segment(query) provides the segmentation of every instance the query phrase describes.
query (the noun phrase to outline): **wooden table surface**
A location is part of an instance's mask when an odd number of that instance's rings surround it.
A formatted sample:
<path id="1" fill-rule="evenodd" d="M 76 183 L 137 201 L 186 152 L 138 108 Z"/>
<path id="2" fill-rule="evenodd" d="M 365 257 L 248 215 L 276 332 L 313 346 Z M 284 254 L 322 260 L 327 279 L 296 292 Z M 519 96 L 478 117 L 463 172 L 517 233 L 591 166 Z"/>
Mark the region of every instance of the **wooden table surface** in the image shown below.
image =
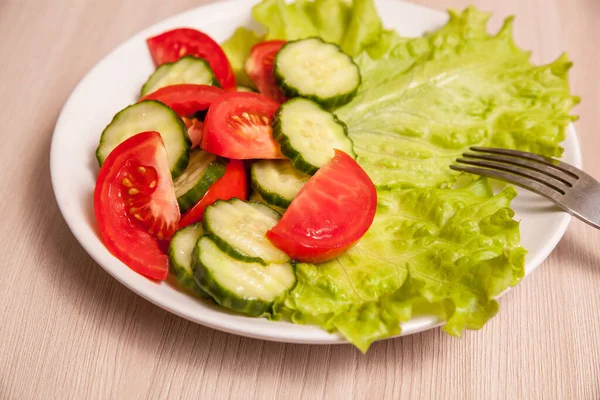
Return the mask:
<path id="1" fill-rule="evenodd" d="M 199 0 L 0 0 L 0 185 L 0 266 L 0 399 L 109 399 L 191 398 L 200 399 L 313 399 L 430 399 L 600 399 L 600 232 L 574 220 L 551 257 L 517 288 L 501 299 L 500 313 L 480 331 L 466 333 L 460 340 L 436 330 L 374 344 L 365 356 L 349 345 L 327 346 L 292 345 L 253 340 L 208 329 L 168 313 L 137 296 L 113 279 L 84 252 L 67 228 L 54 199 L 49 176 L 49 146 L 56 119 L 68 95 L 87 70 L 115 46 L 139 30 L 166 17 L 200 4 Z M 575 111 L 582 117 L 576 124 L 583 149 L 585 170 L 600 179 L 600 79 L 600 0 L 472 0 L 476 6 L 494 12 L 493 27 L 509 14 L 517 14 L 515 33 L 518 44 L 533 51 L 534 62 L 548 62 L 566 50 L 576 65 L 569 76 L 574 92 L 584 99 Z M 423 0 L 418 2 L 438 9 L 463 8 L 470 0 Z"/>

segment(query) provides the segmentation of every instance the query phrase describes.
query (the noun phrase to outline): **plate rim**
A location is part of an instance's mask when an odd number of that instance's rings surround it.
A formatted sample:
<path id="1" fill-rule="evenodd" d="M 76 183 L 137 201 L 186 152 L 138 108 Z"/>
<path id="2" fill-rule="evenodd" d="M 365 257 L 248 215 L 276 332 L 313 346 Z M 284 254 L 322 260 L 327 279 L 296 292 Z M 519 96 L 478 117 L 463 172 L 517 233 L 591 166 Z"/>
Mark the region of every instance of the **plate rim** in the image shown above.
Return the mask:
<path id="1" fill-rule="evenodd" d="M 90 76 L 124 46 L 155 31 L 163 30 L 165 26 L 172 25 L 174 21 L 198 10 L 220 12 L 228 7 L 244 4 L 252 5 L 257 3 L 253 0 L 227 0 L 212 2 L 185 10 L 163 19 L 140 30 L 126 38 L 102 57 L 82 76 L 69 95 L 62 107 L 52 134 L 49 157 L 51 182 L 54 196 L 62 216 L 72 234 L 83 249 L 100 267 L 120 283 L 136 294 L 155 305 L 188 321 L 221 331 L 241 336 L 277 342 L 311 344 L 351 344 L 338 333 L 329 333 L 318 326 L 316 332 L 299 329 L 282 335 L 276 331 L 264 330 L 262 325 L 240 327 L 236 320 L 238 318 L 246 319 L 252 317 L 238 316 L 230 320 L 215 320 L 207 319 L 201 321 L 153 296 L 151 291 L 138 287 L 123 275 L 117 273 L 103 263 L 91 244 L 85 241 L 77 234 L 79 221 L 75 221 L 67 209 L 67 205 L 60 201 L 57 192 L 61 185 L 57 177 L 57 166 L 61 160 L 56 148 L 61 129 L 68 117 L 69 106 Z M 532 260 L 527 260 L 524 279 L 532 273 L 554 250 L 564 235 L 572 219 L 572 215 L 561 211 L 561 219 L 551 238 L 543 248 Z M 420 316 L 402 324 L 402 333 L 382 340 L 414 334 L 439 327 L 445 323 L 434 316 Z M 580 144 L 574 124 L 570 123 L 567 128 L 565 141 L 570 139 L 573 152 L 573 165 L 582 168 L 582 156 Z M 438 14 L 447 18 L 447 14 L 442 11 L 425 6 L 404 1 L 384 0 L 375 0 L 376 4 L 392 4 L 397 7 L 407 7 Z M 496 297 L 501 298 L 511 287 Z"/>

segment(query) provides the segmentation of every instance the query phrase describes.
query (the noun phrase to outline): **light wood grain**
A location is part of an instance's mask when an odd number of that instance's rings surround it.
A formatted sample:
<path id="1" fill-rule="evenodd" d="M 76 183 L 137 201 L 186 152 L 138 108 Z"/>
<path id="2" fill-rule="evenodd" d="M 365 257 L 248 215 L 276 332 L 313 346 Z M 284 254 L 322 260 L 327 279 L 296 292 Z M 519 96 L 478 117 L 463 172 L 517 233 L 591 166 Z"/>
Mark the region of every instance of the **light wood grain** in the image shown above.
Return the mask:
<path id="1" fill-rule="evenodd" d="M 50 138 L 59 112 L 69 94 L 84 73 L 115 46 L 139 30 L 166 17 L 199 4 L 195 0 L 124 0 L 88 1 L 0 0 L 0 186 L 3 195 L 0 204 L 0 395 L 2 399 L 130 398 L 273 399 L 401 399 L 599 399 L 600 391 L 600 233 L 575 220 L 551 257 L 516 289 L 501 299 L 501 313 L 478 332 L 467 332 L 462 339 L 451 338 L 438 330 L 374 344 L 366 356 L 348 345 L 328 346 L 287 345 L 243 338 L 205 328 L 165 312 L 126 289 L 91 260 L 74 239 L 60 215 L 50 186 L 48 160 Z M 517 14 L 515 32 L 518 44 L 533 50 L 534 61 L 549 62 L 565 49 L 576 64 L 570 76 L 573 91 L 584 99 L 576 111 L 581 117 L 577 124 L 586 170 L 600 179 L 600 79 L 600 4 L 599 0 L 473 0 L 477 6 L 494 12 L 493 27 L 509 14 Z M 423 0 L 418 2 L 439 9 L 465 7 L 469 0 Z"/>

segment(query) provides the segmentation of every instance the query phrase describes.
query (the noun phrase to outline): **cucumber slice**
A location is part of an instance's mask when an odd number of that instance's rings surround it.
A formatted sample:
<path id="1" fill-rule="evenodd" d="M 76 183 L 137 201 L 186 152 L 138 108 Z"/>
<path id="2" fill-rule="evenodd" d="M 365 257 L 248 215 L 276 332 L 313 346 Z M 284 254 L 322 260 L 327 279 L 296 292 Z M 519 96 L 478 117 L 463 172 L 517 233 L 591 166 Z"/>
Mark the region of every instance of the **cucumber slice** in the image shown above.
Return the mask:
<path id="1" fill-rule="evenodd" d="M 287 208 L 298 192 L 310 178 L 310 176 L 295 169 L 290 161 L 286 160 L 261 160 L 252 164 L 251 169 L 251 180 L 253 188 L 267 204 L 283 208 Z"/>
<path id="2" fill-rule="evenodd" d="M 295 270 L 290 263 L 262 265 L 258 263 L 252 263 L 241 261 L 231 257 L 220 249 L 208 236 L 202 236 L 198 241 L 194 250 L 194 277 L 199 286 L 208 293 L 217 303 L 226 308 L 252 316 L 260 316 L 271 312 L 274 302 L 279 299 L 292 289 L 296 282 Z"/>
<path id="3" fill-rule="evenodd" d="M 299 96 L 309 98 L 328 108 L 340 106 L 349 102 L 355 95 L 361 83 L 361 76 L 358 67 L 350 56 L 344 53 L 337 45 L 325 42 L 321 39 L 313 37 L 289 42 L 280 49 L 276 56 L 274 64 L 274 71 L 276 82 L 282 89 L 286 97 L 290 98 Z"/>
<path id="4" fill-rule="evenodd" d="M 225 164 L 223 160 L 210 153 L 200 150 L 195 150 L 191 152 L 188 166 L 178 178 L 174 180 L 174 187 L 181 213 L 184 213 L 196 204 L 204 195 L 211 185 L 224 175 L 225 171 Z"/>
<path id="5" fill-rule="evenodd" d="M 256 190 L 253 190 L 251 194 L 248 199 L 251 202 L 256 202 L 264 204 L 268 206 L 279 213 L 279 214 L 283 215 L 286 210 L 285 208 L 282 208 L 274 205 L 268 204 Z"/>
<path id="6" fill-rule="evenodd" d="M 174 62 L 160 65 L 152 74 L 143 86 L 141 92 L 141 97 L 154 92 L 160 88 L 172 85 L 188 83 L 193 84 L 202 84 L 215 86 L 219 86 L 218 82 L 211 68 L 206 60 L 192 56 L 185 56 Z"/>
<path id="7" fill-rule="evenodd" d="M 171 241 L 168 252 L 170 260 L 170 271 L 175 277 L 180 286 L 185 289 L 204 298 L 211 297 L 195 283 L 192 267 L 192 256 L 194 248 L 198 240 L 203 234 L 202 223 L 187 226 L 176 232 Z"/>
<path id="8" fill-rule="evenodd" d="M 189 152 L 191 145 L 185 124 L 181 119 L 172 109 L 160 102 L 152 100 L 147 100 L 129 106 L 117 113 L 102 133 L 96 154 L 100 167 L 112 150 L 125 140 L 141 132 L 148 131 L 156 131 L 160 133 L 166 148 L 171 173 L 174 179 L 185 169 L 189 161 Z"/>
<path id="9" fill-rule="evenodd" d="M 280 145 L 281 151 L 288 158 L 297 170 L 312 175 L 322 166 L 333 158 L 335 149 L 342 150 L 354 158 L 353 144 L 347 133 L 346 125 L 333 114 L 327 111 L 313 101 L 301 98 L 294 98 L 283 104 L 274 115 L 273 123 L 273 136 Z"/>
<path id="10" fill-rule="evenodd" d="M 276 225 L 280 218 L 280 214 L 264 204 L 247 202 L 234 198 L 226 201 L 217 201 L 206 208 L 204 216 L 204 226 L 206 233 L 224 252 L 237 259 L 248 262 L 257 262 L 264 265 L 272 263 L 284 263 L 290 260 L 287 254 L 275 247 L 266 237 L 266 232 Z"/>

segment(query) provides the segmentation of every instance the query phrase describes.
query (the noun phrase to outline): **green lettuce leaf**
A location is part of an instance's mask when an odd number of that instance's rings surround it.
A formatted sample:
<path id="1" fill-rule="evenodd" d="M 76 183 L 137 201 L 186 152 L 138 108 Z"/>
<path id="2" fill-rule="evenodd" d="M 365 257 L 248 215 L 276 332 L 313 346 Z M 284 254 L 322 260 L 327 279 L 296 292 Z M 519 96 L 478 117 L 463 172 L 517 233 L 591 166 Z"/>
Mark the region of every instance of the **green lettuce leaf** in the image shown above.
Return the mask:
<path id="1" fill-rule="evenodd" d="M 482 179 L 460 189 L 411 189 L 379 192 L 378 208 L 374 223 L 366 234 L 349 252 L 335 260 L 322 264 L 297 264 L 298 284 L 282 304 L 278 305 L 277 312 L 297 323 L 319 324 L 331 332 L 338 331 L 349 341 L 365 352 L 373 341 L 400 333 L 400 323 L 410 320 L 415 300 L 421 300 L 420 312 L 441 311 L 446 322 L 444 329 L 451 334 L 459 336 L 464 329 L 479 329 L 498 311 L 498 303 L 492 298 L 510 286 L 518 283 L 524 273 L 525 250 L 520 247 L 519 223 L 512 219 L 514 212 L 508 207 L 516 192 L 511 186 L 494 197 L 486 180 Z"/>
<path id="2" fill-rule="evenodd" d="M 564 54 L 548 65 L 534 66 L 529 62 L 530 54 L 516 47 L 512 35 L 512 18 L 507 19 L 501 30 L 494 36 L 487 34 L 486 25 L 490 15 L 469 7 L 462 13 L 451 12 L 449 23 L 438 31 L 417 39 L 405 39 L 392 32 L 385 32 L 380 42 L 369 47 L 356 58 L 363 78 L 363 83 L 353 101 L 336 111 L 339 118 L 346 122 L 360 163 L 379 187 L 449 187 L 458 176 L 448 168 L 452 161 L 471 146 L 479 145 L 531 151 L 548 156 L 561 156 L 560 142 L 564 140 L 566 126 L 577 118 L 568 114 L 579 99 L 570 95 L 567 72 L 572 65 Z"/>
<path id="3" fill-rule="evenodd" d="M 450 11 L 447 25 L 418 38 L 406 38 L 391 30 L 384 30 L 372 0 L 300 0 L 288 4 L 282 0 L 264 0 L 253 8 L 253 16 L 265 29 L 264 39 L 292 40 L 312 36 L 320 36 L 341 46 L 359 65 L 363 80 L 356 98 L 334 112 L 347 124 L 360 163 L 378 186 L 378 207 L 374 222 L 365 236 L 343 256 L 324 264 L 297 264 L 298 285 L 275 307 L 274 318 L 283 317 L 297 323 L 318 325 L 331 332 L 338 332 L 365 353 L 372 342 L 400 333 L 400 325 L 417 313 L 435 314 L 445 321 L 444 331 L 459 337 L 465 329 L 480 329 L 499 309 L 494 298 L 523 277 L 526 251 L 520 246 L 519 226 L 509 205 L 517 192 L 510 186 L 495 196 L 485 178 L 457 188 L 457 175 L 448 168 L 455 158 L 474 144 L 532 151 L 549 156 L 561 156 L 566 126 L 576 118 L 569 113 L 579 99 L 570 95 L 567 73 L 571 66 L 566 54 L 547 65 L 535 66 L 530 61 L 530 54 L 517 47 L 512 38 L 512 18 L 508 18 L 498 34 L 487 34 L 489 15 L 470 7 L 461 12 Z M 242 59 L 249 45 L 237 38 L 227 55 L 235 53 Z"/>
<path id="4" fill-rule="evenodd" d="M 276 39 L 291 40 L 301 39 L 313 36 L 320 36 L 326 41 L 339 44 L 344 51 L 352 56 L 356 55 L 366 47 L 377 42 L 382 32 L 382 25 L 373 1 L 367 0 L 356 0 L 348 2 L 339 0 L 330 0 L 298 1 L 291 3 L 287 3 L 283 0 L 264 0 L 253 8 L 252 14 L 255 20 L 263 25 L 267 29 L 266 40 Z"/>
<path id="5" fill-rule="evenodd" d="M 253 46 L 263 40 L 263 37 L 251 30 L 243 27 L 239 27 L 230 38 L 221 44 L 222 48 L 229 60 L 235 75 L 237 84 L 253 88 L 255 87 L 254 83 L 245 71 L 245 63 Z"/>

